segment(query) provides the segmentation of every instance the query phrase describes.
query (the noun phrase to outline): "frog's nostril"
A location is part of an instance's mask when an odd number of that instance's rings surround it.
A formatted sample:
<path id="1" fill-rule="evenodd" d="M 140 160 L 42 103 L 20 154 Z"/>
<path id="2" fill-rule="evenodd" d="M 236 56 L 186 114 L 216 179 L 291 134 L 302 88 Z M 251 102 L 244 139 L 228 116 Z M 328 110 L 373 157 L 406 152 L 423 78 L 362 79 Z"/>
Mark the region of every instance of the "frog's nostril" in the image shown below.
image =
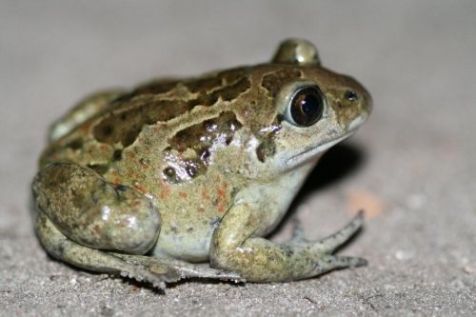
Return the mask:
<path id="1" fill-rule="evenodd" d="M 353 90 L 347 90 L 344 95 L 345 96 L 343 97 L 349 101 L 353 102 L 358 100 L 359 98 L 358 94 Z"/>

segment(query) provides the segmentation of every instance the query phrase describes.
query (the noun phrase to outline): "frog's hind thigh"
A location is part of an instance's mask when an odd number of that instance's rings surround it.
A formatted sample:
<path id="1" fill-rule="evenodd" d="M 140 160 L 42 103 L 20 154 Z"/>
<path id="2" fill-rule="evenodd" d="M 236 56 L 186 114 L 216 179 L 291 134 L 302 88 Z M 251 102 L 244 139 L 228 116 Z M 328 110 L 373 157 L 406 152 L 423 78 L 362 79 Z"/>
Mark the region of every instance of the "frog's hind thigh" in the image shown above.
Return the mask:
<path id="1" fill-rule="evenodd" d="M 36 177 L 33 183 L 33 194 L 39 212 L 46 215 L 51 222 L 69 239 L 77 243 L 91 248 L 105 250 L 113 250 L 128 253 L 143 254 L 150 250 L 156 243 L 160 229 L 160 215 L 158 210 L 151 200 L 131 187 L 123 185 L 117 185 L 109 183 L 101 176 L 91 169 L 69 162 L 56 162 L 43 167 Z"/>
<path id="2" fill-rule="evenodd" d="M 155 274 L 149 270 L 147 266 L 129 263 L 111 253 L 83 246 L 69 239 L 58 230 L 45 214 L 40 213 L 35 224 L 37 234 L 41 243 L 50 255 L 77 267 L 96 272 L 118 274 L 141 281 L 146 281 L 160 288 L 164 288 L 169 279 L 173 280 L 174 276 L 170 274 Z M 162 271 L 167 273 L 165 267 Z M 176 276 L 175 280 L 179 279 Z"/>
<path id="3" fill-rule="evenodd" d="M 91 95 L 82 100 L 63 116 L 53 123 L 50 128 L 48 135 L 49 142 L 52 142 L 60 138 L 71 131 L 76 127 L 103 110 L 109 105 L 111 101 L 117 98 L 123 94 L 122 90 L 117 89 L 111 90 L 101 91 Z"/>

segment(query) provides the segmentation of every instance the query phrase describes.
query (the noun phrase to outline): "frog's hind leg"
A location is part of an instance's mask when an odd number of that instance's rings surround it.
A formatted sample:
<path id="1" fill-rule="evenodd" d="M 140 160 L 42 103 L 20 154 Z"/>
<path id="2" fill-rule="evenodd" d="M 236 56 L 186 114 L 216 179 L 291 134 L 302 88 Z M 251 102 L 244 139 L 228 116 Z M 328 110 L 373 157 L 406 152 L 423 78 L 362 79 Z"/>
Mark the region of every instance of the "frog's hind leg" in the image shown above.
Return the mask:
<path id="1" fill-rule="evenodd" d="M 65 162 L 57 162 L 45 166 L 36 177 L 33 184 L 33 191 L 38 213 L 35 228 L 40 241 L 49 254 L 74 266 L 93 271 L 119 274 L 142 281 L 147 281 L 158 287 L 163 288 L 167 282 L 174 282 L 186 277 L 198 277 L 236 280 L 240 278 L 235 274 L 164 258 L 155 258 L 143 255 L 152 249 L 158 238 L 161 222 L 158 209 L 147 197 L 130 187 L 123 185 L 116 185 L 106 182 L 104 178 L 92 170 L 73 163 Z"/>
<path id="2" fill-rule="evenodd" d="M 35 229 L 42 244 L 52 256 L 75 266 L 95 271 L 126 274 L 139 279 L 144 278 L 159 286 L 165 277 L 155 278 L 143 268 L 131 265 L 118 258 L 108 254 L 109 250 L 138 254 L 143 254 L 150 250 L 155 244 L 159 235 L 161 221 L 158 209 L 147 197 L 128 186 L 108 183 L 104 178 L 91 169 L 69 162 L 55 162 L 43 167 L 35 178 L 32 187 L 38 214 Z"/>
<path id="3" fill-rule="evenodd" d="M 51 256 L 66 262 L 74 266 L 95 272 L 117 274 L 138 280 L 148 282 L 161 289 L 165 288 L 165 283 L 178 280 L 179 276 L 174 272 L 164 268 L 161 274 L 155 274 L 146 267 L 142 265 L 128 263 L 120 258 L 110 253 L 81 245 L 69 239 L 59 231 L 53 223 L 49 220 L 45 214 L 39 213 L 36 223 L 36 231 L 40 241 L 43 246 Z"/>
<path id="4" fill-rule="evenodd" d="M 159 235 L 161 222 L 160 214 L 157 206 L 147 197 L 130 186 L 110 183 L 92 169 L 70 162 L 54 162 L 43 167 L 35 178 L 32 186 L 34 199 L 40 213 L 44 213 L 60 231 L 70 239 L 82 245 L 101 250 L 113 250 L 126 253 L 143 254 L 149 251 L 155 244 Z"/>
<path id="5" fill-rule="evenodd" d="M 119 275 L 136 280 L 140 282 L 147 282 L 160 289 L 165 289 L 167 283 L 177 282 L 184 278 L 204 278 L 224 280 L 243 281 L 239 275 L 235 273 L 214 269 L 204 265 L 196 265 L 177 260 L 166 258 L 155 258 L 148 256 L 134 255 L 119 253 L 107 252 L 86 247 L 76 243 L 70 240 L 63 235 L 44 214 L 39 214 L 36 224 L 36 231 L 41 243 L 51 256 L 64 261 L 76 267 L 95 272 Z"/>
<path id="6" fill-rule="evenodd" d="M 113 253 L 113 255 L 123 260 L 129 264 L 142 266 L 143 267 L 147 267 L 149 271 L 155 274 L 161 275 L 165 273 L 167 278 L 167 282 L 175 282 L 181 279 L 186 278 L 214 279 L 218 280 L 240 282 L 246 281 L 236 273 L 228 271 L 212 268 L 207 263 L 199 264 L 195 264 L 176 259 L 163 255 L 160 256 L 154 255 L 154 257 L 133 255 L 120 253 Z"/>
<path id="7" fill-rule="evenodd" d="M 51 143 L 68 133 L 76 127 L 105 109 L 109 105 L 111 101 L 121 96 L 124 92 L 118 89 L 101 91 L 90 95 L 83 99 L 68 112 L 52 124 L 49 129 L 48 138 Z"/>
<path id="8" fill-rule="evenodd" d="M 193 278 L 191 277 L 239 281 L 243 280 L 237 274 L 220 270 L 213 269 L 207 266 L 196 265 L 172 259 L 164 258 L 155 258 L 147 256 L 108 252 L 87 247 L 79 244 L 69 239 L 58 230 L 45 214 L 40 213 L 35 224 L 37 234 L 41 243 L 48 253 L 55 258 L 66 262 L 76 267 L 82 268 L 91 271 L 119 275 L 142 282 L 147 282 L 160 289 L 164 289 L 167 283 L 171 283 L 176 282 L 184 278 Z"/>

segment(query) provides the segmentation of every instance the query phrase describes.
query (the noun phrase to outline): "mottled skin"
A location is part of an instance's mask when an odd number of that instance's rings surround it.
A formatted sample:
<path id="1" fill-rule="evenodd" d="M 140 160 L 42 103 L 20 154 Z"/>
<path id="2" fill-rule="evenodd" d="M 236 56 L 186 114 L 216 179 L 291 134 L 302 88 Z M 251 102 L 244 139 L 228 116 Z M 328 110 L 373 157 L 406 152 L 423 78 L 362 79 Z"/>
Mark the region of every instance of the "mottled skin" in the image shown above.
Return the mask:
<path id="1" fill-rule="evenodd" d="M 52 256 L 79 267 L 100 272 L 118 273 L 163 287 L 165 282 L 173 282 L 185 277 L 200 277 L 264 282 L 287 281 L 311 277 L 336 268 L 352 267 L 364 264 L 363 259 L 331 255 L 335 249 L 351 237 L 362 225 L 361 214 L 336 234 L 319 241 L 308 241 L 297 234 L 289 243 L 277 244 L 262 238 L 279 223 L 305 178 L 325 150 L 352 134 L 369 115 L 371 106 L 370 96 L 362 86 L 352 78 L 325 69 L 320 64 L 316 49 L 307 41 L 294 39 L 283 42 L 270 63 L 221 71 L 190 79 L 153 81 L 130 91 L 105 91 L 87 98 L 52 126 L 49 145 L 40 159 L 40 170 L 32 185 L 38 212 L 36 231 L 44 247 Z M 317 87 L 324 102 L 321 117 L 309 126 L 302 126 L 290 119 L 289 108 L 297 91 L 308 86 Z M 191 264 L 209 260 L 210 266 Z"/>

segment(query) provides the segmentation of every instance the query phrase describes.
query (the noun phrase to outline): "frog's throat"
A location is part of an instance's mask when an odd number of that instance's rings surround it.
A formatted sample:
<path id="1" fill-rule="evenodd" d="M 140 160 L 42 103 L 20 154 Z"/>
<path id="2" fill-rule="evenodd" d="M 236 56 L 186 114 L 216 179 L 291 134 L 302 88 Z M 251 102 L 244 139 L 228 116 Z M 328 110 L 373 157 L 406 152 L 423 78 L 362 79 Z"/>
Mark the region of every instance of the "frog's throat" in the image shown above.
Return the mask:
<path id="1" fill-rule="evenodd" d="M 307 161 L 315 157 L 320 153 L 322 153 L 338 143 L 339 143 L 354 134 L 355 130 L 353 130 L 333 140 L 317 146 L 316 147 L 308 148 L 301 152 L 297 154 L 292 156 L 284 162 L 288 166 L 295 166 L 302 163 Z"/>

